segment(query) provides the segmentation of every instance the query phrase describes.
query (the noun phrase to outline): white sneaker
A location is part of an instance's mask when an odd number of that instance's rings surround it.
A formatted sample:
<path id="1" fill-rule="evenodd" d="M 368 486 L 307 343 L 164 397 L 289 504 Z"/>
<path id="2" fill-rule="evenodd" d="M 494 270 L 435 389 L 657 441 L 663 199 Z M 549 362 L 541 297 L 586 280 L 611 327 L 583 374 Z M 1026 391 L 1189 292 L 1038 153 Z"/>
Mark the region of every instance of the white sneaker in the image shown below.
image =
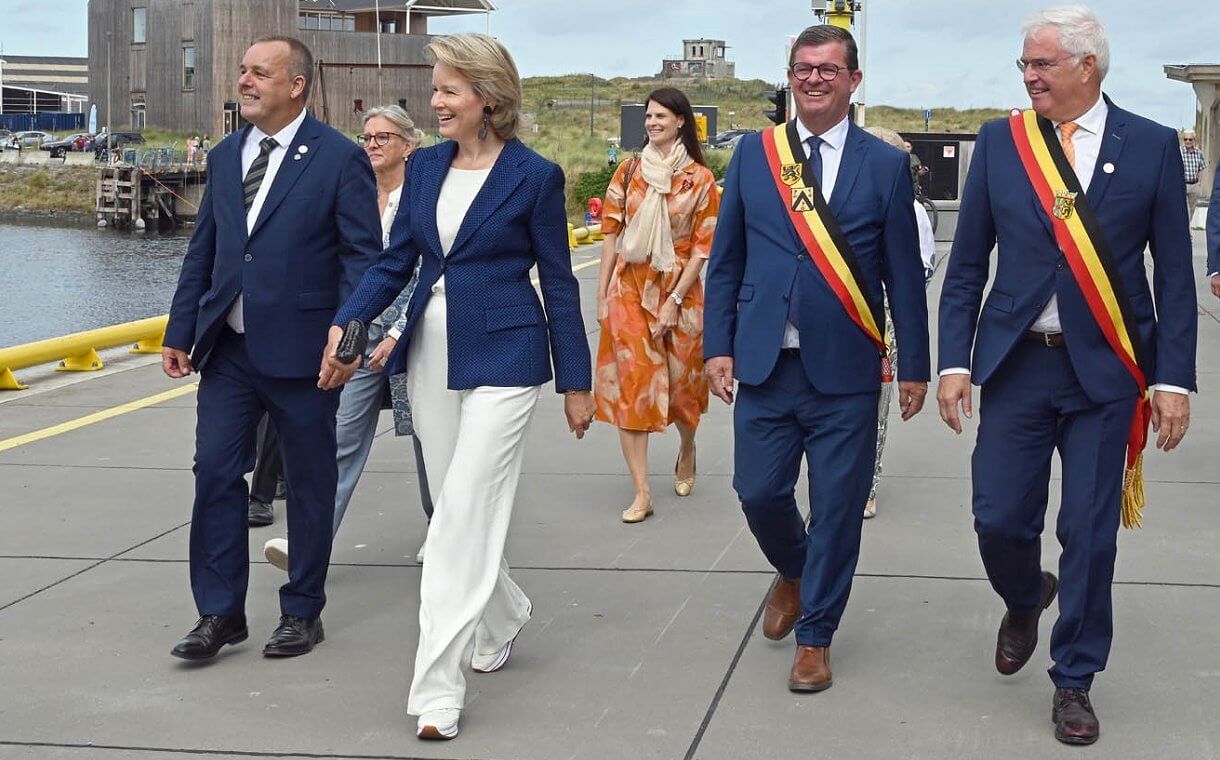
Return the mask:
<path id="1" fill-rule="evenodd" d="M 421 544 L 417 552 L 416 559 L 417 563 L 423 564 L 425 556 L 426 540 Z"/>
<path id="2" fill-rule="evenodd" d="M 289 548 L 287 540 L 282 538 L 272 538 L 265 543 L 264 548 L 264 555 L 269 563 L 283 571 L 287 572 L 289 567 L 289 557 L 288 552 Z"/>
<path id="3" fill-rule="evenodd" d="M 419 717 L 417 727 L 417 737 L 426 740 L 448 740 L 457 736 L 459 728 L 460 709 L 446 708 L 426 712 Z"/>
<path id="4" fill-rule="evenodd" d="M 471 665 L 473 671 L 477 673 L 491 673 L 499 670 L 506 664 L 510 656 L 516 638 L 524 627 L 524 623 L 515 636 L 497 652 L 490 655 L 481 655 L 476 650 L 472 656 Z M 527 611 L 526 623 L 528 623 L 532 610 L 532 605 Z"/>

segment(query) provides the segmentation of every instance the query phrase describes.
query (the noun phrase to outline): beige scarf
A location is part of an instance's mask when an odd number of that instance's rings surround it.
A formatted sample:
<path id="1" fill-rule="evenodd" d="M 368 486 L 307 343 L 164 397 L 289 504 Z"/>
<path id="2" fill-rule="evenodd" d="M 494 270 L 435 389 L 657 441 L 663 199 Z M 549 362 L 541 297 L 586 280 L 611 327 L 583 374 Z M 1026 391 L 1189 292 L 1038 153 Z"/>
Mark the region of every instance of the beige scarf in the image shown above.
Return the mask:
<path id="1" fill-rule="evenodd" d="M 651 267 L 658 272 L 670 272 L 675 264 L 675 254 L 668 208 L 668 196 L 671 190 L 673 177 L 690 163 L 689 154 L 680 139 L 675 142 L 667 156 L 663 156 L 653 144 L 648 143 L 642 151 L 640 165 L 641 174 L 648 186 L 645 196 L 623 235 L 623 256 L 627 262 L 636 263 L 651 259 Z"/>

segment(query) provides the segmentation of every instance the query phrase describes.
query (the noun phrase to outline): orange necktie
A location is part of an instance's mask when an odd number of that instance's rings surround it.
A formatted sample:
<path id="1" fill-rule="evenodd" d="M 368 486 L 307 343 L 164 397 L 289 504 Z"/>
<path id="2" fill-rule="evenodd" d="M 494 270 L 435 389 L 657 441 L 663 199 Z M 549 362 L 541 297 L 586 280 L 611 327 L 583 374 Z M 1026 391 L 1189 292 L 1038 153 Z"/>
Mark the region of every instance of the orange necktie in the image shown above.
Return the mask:
<path id="1" fill-rule="evenodd" d="M 1060 136 L 1060 144 L 1070 165 L 1075 169 L 1075 152 L 1074 145 L 1071 138 L 1073 134 L 1080 126 L 1074 122 L 1064 122 L 1059 125 Z"/>

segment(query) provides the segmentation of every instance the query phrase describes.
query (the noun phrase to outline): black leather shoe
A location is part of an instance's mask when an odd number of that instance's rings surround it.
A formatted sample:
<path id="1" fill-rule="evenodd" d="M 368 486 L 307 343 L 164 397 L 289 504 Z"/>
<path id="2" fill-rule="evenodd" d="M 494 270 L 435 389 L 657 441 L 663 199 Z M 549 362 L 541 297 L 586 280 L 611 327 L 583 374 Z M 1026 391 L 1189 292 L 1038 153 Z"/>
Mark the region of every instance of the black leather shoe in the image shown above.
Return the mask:
<path id="1" fill-rule="evenodd" d="M 1097 741 L 1100 731 L 1099 722 L 1095 714 L 1086 689 L 1074 688 L 1056 688 L 1052 714 L 1052 720 L 1055 724 L 1055 738 L 1061 742 L 1074 745 L 1088 745 Z"/>
<path id="2" fill-rule="evenodd" d="M 248 525 L 251 527 L 262 527 L 271 525 L 274 521 L 274 513 L 272 505 L 253 498 L 250 498 L 248 508 Z"/>
<path id="3" fill-rule="evenodd" d="M 1035 650 L 1038 639 L 1038 624 L 1041 613 L 1047 608 L 1056 597 L 1059 583 L 1056 576 L 1043 570 L 1043 594 L 1039 607 L 1029 615 L 1017 616 L 1006 612 L 998 632 L 995 659 L 995 665 L 1000 674 L 1011 675 L 1019 671 L 1028 661 Z"/>
<path id="4" fill-rule="evenodd" d="M 171 655 L 188 660 L 205 660 L 214 657 L 225 644 L 237 644 L 249 637 L 245 615 L 205 615 L 200 618 L 194 628 L 172 648 Z"/>
<path id="5" fill-rule="evenodd" d="M 267 642 L 263 650 L 263 655 L 269 657 L 291 657 L 309 653 L 315 646 L 324 640 L 323 627 L 319 617 L 312 620 L 288 615 L 282 615 L 279 624 Z"/>

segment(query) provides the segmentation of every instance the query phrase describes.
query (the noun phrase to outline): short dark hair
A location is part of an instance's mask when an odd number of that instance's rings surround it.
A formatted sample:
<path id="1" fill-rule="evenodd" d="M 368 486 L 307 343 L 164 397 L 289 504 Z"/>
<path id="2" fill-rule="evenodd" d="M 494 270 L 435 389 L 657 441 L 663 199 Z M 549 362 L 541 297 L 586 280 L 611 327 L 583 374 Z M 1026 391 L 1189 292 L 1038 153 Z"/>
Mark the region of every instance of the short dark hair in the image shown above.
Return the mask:
<path id="1" fill-rule="evenodd" d="M 301 76 L 306 80 L 302 100 L 308 100 L 311 90 L 313 77 L 314 61 L 310 49 L 299 39 L 291 36 L 281 35 L 265 35 L 256 39 L 252 44 L 271 42 L 281 42 L 287 44 L 290 49 L 290 61 L 291 69 L 290 73 L 292 77 Z"/>
<path id="2" fill-rule="evenodd" d="M 672 87 L 663 87 L 651 92 L 645 100 L 645 106 L 649 102 L 653 102 L 665 108 L 676 115 L 683 118 L 684 122 L 679 129 L 679 138 L 685 147 L 690 158 L 701 165 L 707 166 L 699 143 L 695 126 L 695 118 L 693 110 L 688 98 L 682 91 Z M 649 141 L 645 138 L 645 145 Z"/>
<path id="3" fill-rule="evenodd" d="M 791 47 L 788 64 L 790 69 L 795 62 L 795 55 L 799 48 L 809 46 L 818 46 L 834 42 L 842 43 L 845 47 L 848 69 L 855 70 L 859 68 L 859 59 L 857 43 L 850 32 L 837 26 L 827 24 L 811 26 L 802 31 Z"/>

